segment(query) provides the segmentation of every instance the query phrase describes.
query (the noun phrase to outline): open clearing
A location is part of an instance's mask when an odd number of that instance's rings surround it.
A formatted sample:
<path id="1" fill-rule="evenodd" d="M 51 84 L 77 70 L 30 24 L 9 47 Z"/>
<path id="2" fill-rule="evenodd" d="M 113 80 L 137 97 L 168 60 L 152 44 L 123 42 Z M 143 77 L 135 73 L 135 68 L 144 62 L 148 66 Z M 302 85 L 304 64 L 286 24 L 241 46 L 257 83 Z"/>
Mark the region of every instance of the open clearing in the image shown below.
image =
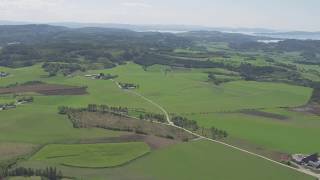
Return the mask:
<path id="1" fill-rule="evenodd" d="M 31 161 L 43 161 L 56 164 L 75 167 L 98 168 L 102 168 L 118 166 L 124 164 L 145 154 L 149 152 L 150 148 L 144 143 L 140 142 L 133 142 L 131 143 L 119 143 L 97 144 L 82 144 L 64 145 L 60 144 L 50 145 L 46 146 L 37 153 L 31 158 Z"/>

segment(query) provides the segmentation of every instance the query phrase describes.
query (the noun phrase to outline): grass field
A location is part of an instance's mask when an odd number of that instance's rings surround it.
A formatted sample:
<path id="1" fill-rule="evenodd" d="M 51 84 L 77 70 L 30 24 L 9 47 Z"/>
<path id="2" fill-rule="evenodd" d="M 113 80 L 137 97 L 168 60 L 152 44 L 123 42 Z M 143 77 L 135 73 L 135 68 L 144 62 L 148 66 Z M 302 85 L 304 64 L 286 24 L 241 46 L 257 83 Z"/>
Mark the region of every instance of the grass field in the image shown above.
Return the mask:
<path id="1" fill-rule="evenodd" d="M 102 168 L 118 166 L 124 164 L 145 154 L 149 152 L 150 148 L 145 143 L 139 142 L 132 143 L 128 143 L 90 144 L 82 144 L 64 145 L 60 144 L 50 145 L 46 146 L 31 158 L 31 161 L 44 161 L 49 163 L 75 167 L 98 168 Z"/>
<path id="2" fill-rule="evenodd" d="M 207 71 L 217 71 L 217 69 L 173 69 L 166 71 L 170 67 L 160 66 L 154 66 L 145 71 L 140 66 L 131 63 L 111 69 L 92 71 L 71 77 L 56 76 L 48 78 L 39 65 L 18 69 L 0 68 L 0 71 L 5 71 L 12 74 L 8 77 L 0 79 L 0 86 L 5 86 L 17 82 L 23 82 L 37 80 L 53 84 L 60 84 L 80 86 L 88 86 L 88 94 L 79 96 L 48 96 L 34 95 L 34 103 L 19 106 L 15 109 L 0 112 L 0 142 L 7 143 L 55 144 L 76 143 L 82 140 L 93 140 L 122 135 L 123 133 L 98 129 L 74 129 L 66 116 L 58 115 L 57 108 L 63 105 L 77 107 L 83 107 L 91 103 L 134 108 L 141 108 L 147 111 L 161 113 L 159 109 L 134 94 L 122 91 L 111 81 L 89 79 L 84 77 L 85 74 L 104 72 L 119 75 L 116 81 L 140 84 L 140 88 L 135 90 L 159 104 L 171 113 L 181 114 L 198 121 L 200 125 L 209 127 L 214 126 L 220 129 L 227 130 L 231 137 L 247 140 L 247 141 L 269 149 L 278 150 L 291 153 L 302 152 L 312 153 L 320 150 L 319 145 L 311 140 L 319 136 L 319 120 L 315 117 L 282 110 L 277 107 L 292 107 L 305 104 L 311 96 L 312 89 L 308 88 L 278 83 L 271 83 L 240 81 L 235 81 L 216 86 L 208 82 Z M 169 148 L 153 152 L 123 167 L 108 169 L 81 169 L 56 165 L 66 174 L 72 176 L 80 175 L 90 179 L 148 179 L 196 179 L 200 177 L 207 179 L 260 179 L 307 180 L 311 178 L 290 170 L 213 143 L 203 141 L 175 145 Z M 61 151 L 61 145 L 48 145 L 48 152 L 38 154 L 29 161 L 20 164 L 27 167 L 43 167 L 47 165 L 64 163 L 71 166 L 100 167 L 110 166 L 135 157 L 128 153 L 121 157 L 111 154 L 116 158 L 112 160 L 100 158 L 95 158 L 93 162 L 85 154 L 76 160 L 71 157 L 55 158 L 48 160 L 46 155 L 53 156 L 57 153 L 67 154 L 71 151 L 80 151 L 87 148 L 79 148 L 75 147 L 63 148 L 66 152 Z M 287 121 L 281 121 L 268 118 L 241 114 L 233 112 L 244 109 L 261 109 L 291 117 Z M 1 95 L 0 102 L 14 101 L 12 95 Z M 96 156 L 101 155 L 102 147 L 97 150 Z M 109 153 L 110 146 L 102 152 Z M 237 78 L 237 73 L 232 75 Z"/>
<path id="3" fill-rule="evenodd" d="M 119 74 L 119 81 L 138 83 L 141 87 L 138 91 L 153 100 L 164 106 L 168 111 L 177 113 L 182 112 L 211 112 L 228 111 L 249 108 L 260 108 L 284 106 L 294 106 L 306 103 L 311 94 L 311 89 L 307 88 L 276 83 L 261 83 L 255 82 L 237 81 L 224 84 L 220 86 L 216 86 L 211 83 L 205 83 L 208 79 L 205 73 L 197 71 L 175 71 L 166 75 L 158 71 L 144 72 L 141 67 L 132 64 L 125 66 L 121 66 L 117 68 L 110 70 L 113 74 Z"/>
<path id="4" fill-rule="evenodd" d="M 292 153 L 309 153 L 320 152 L 320 143 L 314 143 L 314 138 L 319 136 L 320 121 L 318 116 L 313 115 L 309 115 L 287 111 L 285 110 L 275 108 L 268 111 L 289 117 L 287 120 L 280 120 L 269 118 L 249 115 L 238 113 L 216 113 L 205 115 L 194 115 L 188 116 L 192 119 L 196 119 L 200 125 L 207 127 L 215 126 L 228 131 L 230 136 L 249 141 L 262 147 L 283 152 Z"/>
<path id="5" fill-rule="evenodd" d="M 109 131 L 100 129 L 77 129 L 73 128 L 71 122 L 65 117 L 61 115 L 58 115 L 56 107 L 47 106 L 43 105 L 24 105 L 14 109 L 0 112 L 1 115 L 0 120 L 0 142 L 21 142 L 39 144 L 43 144 L 59 142 L 70 142 L 77 141 L 83 139 L 91 139 L 107 137 L 117 136 L 121 134 L 120 132 Z"/>
<path id="6" fill-rule="evenodd" d="M 148 180 L 160 180 L 164 179 L 169 180 L 178 180 L 176 179 L 192 180 L 201 178 L 203 180 L 219 179 L 236 180 L 294 180 L 314 180 L 314 178 L 283 167 L 238 151 L 224 147 L 224 146 L 206 141 L 199 141 L 195 142 L 183 143 L 160 150 L 152 152 L 148 155 L 138 159 L 123 167 L 102 169 L 92 169 L 74 168 L 63 166 L 56 167 L 66 175 L 82 177 L 83 179 L 102 180 L 108 179 L 117 180 L 131 179 Z M 21 164 L 26 167 L 40 167 L 47 164 L 28 161 Z"/>

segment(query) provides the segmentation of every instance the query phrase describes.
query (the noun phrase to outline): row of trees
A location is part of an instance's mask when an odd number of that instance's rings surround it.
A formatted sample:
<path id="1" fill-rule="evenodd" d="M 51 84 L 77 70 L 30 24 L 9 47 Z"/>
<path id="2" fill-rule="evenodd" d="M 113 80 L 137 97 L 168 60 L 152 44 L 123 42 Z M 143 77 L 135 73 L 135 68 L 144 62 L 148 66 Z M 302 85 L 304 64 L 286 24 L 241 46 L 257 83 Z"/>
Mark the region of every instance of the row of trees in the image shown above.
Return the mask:
<path id="1" fill-rule="evenodd" d="M 8 171 L 6 174 L 6 176 L 21 176 L 28 177 L 35 176 L 39 176 L 43 179 L 52 180 L 61 180 L 63 177 L 63 175 L 61 171 L 59 171 L 54 167 L 48 167 L 45 169 L 35 169 L 29 168 L 19 167 Z"/>
<path id="2" fill-rule="evenodd" d="M 59 114 L 68 114 L 68 112 L 75 111 L 84 111 L 93 112 L 110 113 L 122 115 L 128 115 L 129 111 L 127 107 L 123 107 L 119 106 L 120 107 L 114 107 L 106 105 L 89 104 L 86 108 L 70 108 L 72 107 L 62 106 L 58 107 Z"/>
<path id="3" fill-rule="evenodd" d="M 145 114 L 140 114 L 139 117 L 139 119 L 143 120 L 147 120 L 151 121 L 155 120 L 159 122 L 164 123 L 166 122 L 166 118 L 165 115 L 161 114 L 149 113 L 143 113 Z"/>
<path id="4" fill-rule="evenodd" d="M 199 127 L 196 121 L 194 120 L 190 120 L 184 117 L 180 116 L 176 116 L 172 117 L 171 121 L 177 126 L 188 129 L 192 131 L 195 131 L 199 129 Z"/>
<path id="5" fill-rule="evenodd" d="M 196 121 L 187 119 L 187 118 L 179 116 L 173 116 L 171 120 L 175 125 L 183 128 L 188 129 L 194 132 L 196 132 L 202 135 L 203 136 L 214 139 L 220 139 L 228 137 L 228 133 L 224 130 L 221 130 L 215 127 L 207 128 L 203 127 L 199 127 L 199 126 Z"/>

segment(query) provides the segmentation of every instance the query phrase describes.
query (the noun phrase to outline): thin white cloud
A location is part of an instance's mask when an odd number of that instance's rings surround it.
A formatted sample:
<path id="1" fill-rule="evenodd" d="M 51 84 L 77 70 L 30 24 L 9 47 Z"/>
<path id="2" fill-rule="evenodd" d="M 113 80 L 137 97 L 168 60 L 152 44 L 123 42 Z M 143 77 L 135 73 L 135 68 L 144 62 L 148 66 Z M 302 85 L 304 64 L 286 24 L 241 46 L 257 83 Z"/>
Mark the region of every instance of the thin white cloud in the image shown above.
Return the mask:
<path id="1" fill-rule="evenodd" d="M 152 6 L 152 5 L 141 1 L 139 2 L 140 1 L 135 2 L 129 1 L 131 2 L 124 2 L 120 5 L 127 7 L 143 8 L 151 8 Z"/>
<path id="2" fill-rule="evenodd" d="M 64 2 L 66 0 L 0 0 L 0 9 L 26 9 L 31 10 L 38 9 L 55 6 Z"/>

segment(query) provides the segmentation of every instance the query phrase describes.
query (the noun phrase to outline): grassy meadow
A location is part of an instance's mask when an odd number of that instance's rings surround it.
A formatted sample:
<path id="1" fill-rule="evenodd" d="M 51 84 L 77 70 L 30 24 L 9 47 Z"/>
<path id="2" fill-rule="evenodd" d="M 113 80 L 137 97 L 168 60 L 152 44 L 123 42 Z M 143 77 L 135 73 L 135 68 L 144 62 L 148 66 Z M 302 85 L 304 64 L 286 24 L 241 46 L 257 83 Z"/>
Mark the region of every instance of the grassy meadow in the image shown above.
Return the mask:
<path id="1" fill-rule="evenodd" d="M 108 179 L 117 180 L 131 179 L 148 180 L 160 180 L 164 179 L 171 180 L 181 179 L 190 180 L 198 179 L 200 177 L 204 180 L 218 179 L 239 180 L 253 180 L 257 179 L 262 180 L 314 180 L 314 178 L 294 171 L 289 169 L 232 149 L 227 148 L 221 145 L 206 141 L 197 141 L 193 142 L 183 143 L 172 146 L 165 149 L 153 151 L 148 155 L 140 158 L 123 167 L 110 168 L 94 169 L 74 168 L 63 166 L 57 166 L 58 169 L 71 176 L 77 176 L 83 179 L 102 180 Z M 32 161 L 28 161 L 21 164 L 26 167 L 33 167 L 35 168 L 44 166 L 47 163 L 41 163 Z"/>
<path id="2" fill-rule="evenodd" d="M 62 106 L 82 107 L 92 103 L 143 109 L 149 112 L 162 113 L 159 109 L 134 94 L 120 90 L 113 81 L 95 80 L 84 77 L 84 75 L 102 72 L 120 76 L 116 80 L 120 82 L 139 84 L 140 88 L 135 91 L 149 98 L 163 107 L 170 113 L 180 114 L 196 121 L 202 126 L 209 127 L 213 126 L 226 130 L 232 138 L 242 139 L 265 148 L 290 153 L 304 152 L 308 153 L 320 151 L 320 147 L 311 140 L 320 135 L 319 131 L 320 123 L 317 117 L 285 110 L 278 107 L 293 107 L 302 105 L 308 102 L 312 92 L 310 88 L 277 83 L 252 82 L 237 80 L 216 86 L 212 82 L 208 82 L 208 71 L 216 71 L 240 79 L 237 74 L 219 69 L 176 69 L 158 65 L 150 67 L 145 71 L 142 67 L 131 63 L 111 69 L 97 70 L 66 77 L 59 75 L 55 77 L 48 77 L 39 65 L 23 68 L 13 69 L 0 67 L 0 71 L 10 72 L 10 76 L 0 79 L 0 86 L 6 86 L 13 83 L 37 80 L 49 83 L 82 86 L 87 86 L 88 94 L 79 96 L 45 96 L 34 94 L 34 103 L 19 106 L 15 109 L 0 112 L 0 143 L 16 143 L 38 145 L 48 145 L 30 159 L 18 163 L 22 166 L 35 168 L 54 164 L 68 176 L 81 176 L 87 179 L 183 179 L 225 179 L 235 179 L 239 180 L 258 179 L 308 180 L 312 178 L 285 168 L 214 143 L 204 141 L 183 143 L 154 151 L 122 167 L 97 169 L 89 169 L 64 166 L 60 164 L 81 167 L 105 167 L 118 165 L 135 158 L 149 151 L 145 144 L 131 145 L 124 147 L 113 147 L 109 144 L 93 147 L 86 145 L 58 145 L 66 143 L 76 143 L 82 140 L 93 140 L 119 136 L 127 133 L 98 129 L 74 129 L 67 117 L 58 114 L 57 107 Z M 285 121 L 281 121 L 263 117 L 242 114 L 237 111 L 244 109 L 262 109 L 271 113 L 280 114 L 290 117 Z M 12 95 L 0 95 L 0 104 L 16 100 Z M 75 152 L 78 156 L 67 156 Z"/>
<path id="3" fill-rule="evenodd" d="M 131 143 L 119 143 L 97 144 L 71 144 L 67 145 L 59 144 L 47 145 L 33 156 L 30 160 L 33 161 L 42 161 L 50 163 L 63 165 L 75 167 L 92 168 L 102 168 L 118 166 L 124 164 L 145 154 L 149 152 L 150 150 L 149 146 L 144 143 L 136 142 Z"/>

